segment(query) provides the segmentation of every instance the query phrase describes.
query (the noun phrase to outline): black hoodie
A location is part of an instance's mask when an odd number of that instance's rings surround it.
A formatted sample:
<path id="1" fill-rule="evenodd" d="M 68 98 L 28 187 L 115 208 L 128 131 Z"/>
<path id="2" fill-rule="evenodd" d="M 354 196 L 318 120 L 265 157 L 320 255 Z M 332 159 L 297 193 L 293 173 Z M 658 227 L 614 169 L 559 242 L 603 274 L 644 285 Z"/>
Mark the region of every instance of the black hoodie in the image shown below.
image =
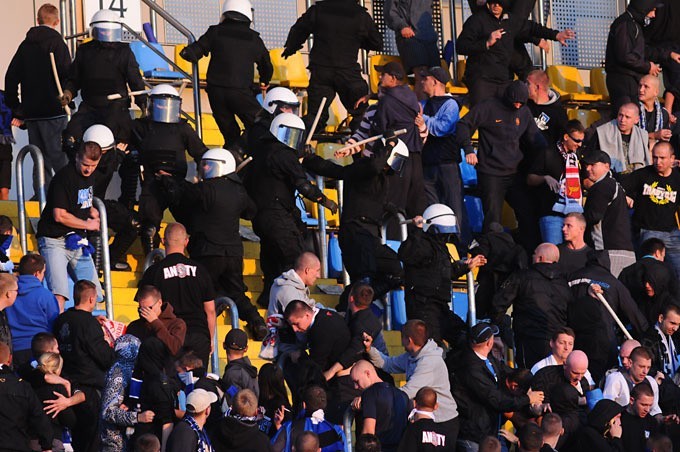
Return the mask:
<path id="1" fill-rule="evenodd" d="M 65 113 L 58 100 L 58 93 L 50 61 L 50 53 L 54 54 L 58 73 L 63 85 L 71 63 L 70 53 L 59 32 L 48 26 L 38 26 L 30 28 L 24 41 L 20 45 L 7 70 L 5 77 L 5 99 L 8 106 L 12 109 L 15 116 L 22 119 L 44 119 L 64 116 Z M 18 97 L 18 88 L 21 84 L 21 103 Z"/>
<path id="2" fill-rule="evenodd" d="M 376 112 L 373 119 L 373 124 L 370 136 L 380 134 L 388 130 L 396 130 L 404 128 L 408 131 L 406 133 L 398 138 L 405 143 L 410 153 L 420 153 L 423 147 L 423 143 L 414 121 L 417 115 L 420 111 L 420 105 L 414 92 L 407 85 L 399 85 L 397 86 L 383 89 L 383 96 L 380 98 Z"/>
<path id="3" fill-rule="evenodd" d="M 249 389 L 253 391 L 258 398 L 259 396 L 259 388 L 257 378 L 257 368 L 252 365 L 248 357 L 244 356 L 243 358 L 230 360 L 226 366 L 221 382 L 223 388 L 225 392 L 225 395 L 230 405 L 233 398 L 239 390 L 245 389 Z"/>
<path id="4" fill-rule="evenodd" d="M 576 451 L 595 451 L 602 452 L 611 451 L 624 452 L 624 447 L 621 438 L 612 438 L 609 434 L 609 422 L 618 414 L 622 412 L 623 408 L 617 403 L 608 399 L 604 399 L 599 401 L 593 409 L 588 415 L 588 424 L 578 432 L 576 441 L 567 449 L 559 449 L 567 452 Z"/>
<path id="5" fill-rule="evenodd" d="M 227 416 L 221 421 L 218 433 L 210 439 L 215 451 L 266 452 L 271 450 L 268 436 L 264 433 L 260 431 L 256 422 L 250 422 L 237 419 L 231 416 Z"/>

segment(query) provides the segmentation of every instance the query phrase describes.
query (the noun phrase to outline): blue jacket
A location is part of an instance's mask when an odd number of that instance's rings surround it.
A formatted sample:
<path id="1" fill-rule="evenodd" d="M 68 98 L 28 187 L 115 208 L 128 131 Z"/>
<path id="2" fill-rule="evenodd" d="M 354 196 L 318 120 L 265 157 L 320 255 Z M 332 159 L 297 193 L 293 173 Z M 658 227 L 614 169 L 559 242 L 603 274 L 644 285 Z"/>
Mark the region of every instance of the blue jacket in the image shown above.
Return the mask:
<path id="1" fill-rule="evenodd" d="M 30 350 L 32 337 L 39 332 L 52 332 L 54 322 L 59 314 L 59 306 L 57 300 L 50 290 L 44 287 L 38 278 L 32 275 L 20 275 L 18 279 L 18 295 L 14 305 L 5 310 L 12 334 L 13 350 Z"/>

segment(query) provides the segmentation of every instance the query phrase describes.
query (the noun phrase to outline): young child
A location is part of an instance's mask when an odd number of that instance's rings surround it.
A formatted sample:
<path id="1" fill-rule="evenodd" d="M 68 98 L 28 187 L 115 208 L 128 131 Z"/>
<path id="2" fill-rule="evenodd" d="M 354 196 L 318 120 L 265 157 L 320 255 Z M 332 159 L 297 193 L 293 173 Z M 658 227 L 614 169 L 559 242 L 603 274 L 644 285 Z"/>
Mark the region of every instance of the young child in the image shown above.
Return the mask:
<path id="1" fill-rule="evenodd" d="M 415 408 L 409 417 L 413 416 L 412 423 L 408 425 L 400 443 L 398 451 L 454 451 L 456 446 L 445 436 L 445 431 L 440 429 L 439 424 L 435 423 L 434 412 L 438 407 L 437 398 L 437 394 L 431 387 L 423 387 L 416 394 L 414 401 Z"/>
<path id="2" fill-rule="evenodd" d="M 228 364 L 226 366 L 222 379 L 222 383 L 226 399 L 231 407 L 232 401 L 238 391 L 242 389 L 251 389 L 256 396 L 259 397 L 259 388 L 257 378 L 257 368 L 252 365 L 248 357 L 245 355 L 248 349 L 248 338 L 246 333 L 240 329 L 232 329 L 227 334 L 224 341 L 223 346 L 226 351 Z"/>
<path id="3" fill-rule="evenodd" d="M 161 447 L 160 442 L 156 436 L 152 434 L 148 433 L 139 436 L 135 442 L 134 451 L 137 452 L 161 452 Z"/>
<path id="4" fill-rule="evenodd" d="M 257 396 L 249 389 L 242 389 L 235 395 L 231 409 L 227 411 L 222 421 L 218 435 L 212 436 L 214 450 L 259 450 L 264 451 L 269 450 L 269 438 L 266 434 L 259 430 L 259 421 L 261 417 Z"/>

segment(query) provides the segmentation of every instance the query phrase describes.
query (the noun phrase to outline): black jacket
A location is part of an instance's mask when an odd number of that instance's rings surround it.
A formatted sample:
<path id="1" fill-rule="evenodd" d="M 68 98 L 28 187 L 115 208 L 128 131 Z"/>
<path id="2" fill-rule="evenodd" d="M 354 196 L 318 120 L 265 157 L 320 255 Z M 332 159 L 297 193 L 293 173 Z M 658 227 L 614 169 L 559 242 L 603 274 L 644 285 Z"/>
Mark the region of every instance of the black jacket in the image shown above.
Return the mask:
<path id="1" fill-rule="evenodd" d="M 414 92 L 407 85 L 398 85 L 398 86 L 383 89 L 383 94 L 380 98 L 371 129 L 370 136 L 381 134 L 389 130 L 394 130 L 405 129 L 408 131 L 403 135 L 398 138 L 405 143 L 410 153 L 420 153 L 424 145 L 414 121 L 420 110 L 420 105 Z"/>
<path id="2" fill-rule="evenodd" d="M 254 64 L 257 64 L 260 83 L 268 85 L 273 73 L 273 68 L 268 51 L 258 33 L 250 28 L 250 23 L 231 20 L 227 18 L 219 24 L 211 26 L 197 41 L 187 46 L 183 55 L 188 53 L 190 61 L 195 61 L 210 54 L 211 58 L 207 73 L 207 85 L 231 88 L 249 89 L 253 85 L 254 77 Z"/>
<path id="3" fill-rule="evenodd" d="M 456 366 L 453 370 L 455 382 L 461 386 L 457 391 L 462 392 L 463 397 L 456 397 L 461 421 L 459 438 L 479 443 L 486 436 L 496 436 L 500 423 L 500 417 L 504 412 L 515 411 L 530 404 L 528 395 L 512 396 L 501 390 L 500 385 L 505 384 L 505 373 L 503 368 L 493 356 L 488 357 L 496 373 L 495 378 L 484 362 L 469 347 L 457 361 Z"/>
<path id="4" fill-rule="evenodd" d="M 630 217 L 628 211 L 625 192 L 618 182 L 609 175 L 605 175 L 603 179 L 597 182 L 589 189 L 583 212 L 587 223 L 585 239 L 588 244 L 596 250 L 624 250 L 633 251 Z"/>
<path id="5" fill-rule="evenodd" d="M 516 335 L 531 339 L 549 340 L 558 328 L 566 326 L 567 322 L 567 307 L 573 298 L 569 287 L 557 263 L 536 263 L 530 269 L 516 271 L 508 277 L 494 297 L 493 302 L 494 319 L 501 317 L 512 304 L 513 308 L 513 329 Z"/>
<path id="6" fill-rule="evenodd" d="M 54 325 L 54 333 L 58 341 L 60 352 L 64 360 L 63 374 L 74 384 L 89 386 L 102 390 L 105 382 L 105 373 L 115 361 L 115 353 L 105 340 L 103 331 L 97 320 L 87 311 L 71 308 L 58 316 Z"/>
<path id="7" fill-rule="evenodd" d="M 467 273 L 468 269 L 466 264 L 461 261 L 453 261 L 446 244 L 446 239 L 444 235 L 424 232 L 420 229 L 414 229 L 399 248 L 398 255 L 404 266 L 405 278 L 405 287 L 407 299 L 414 297 L 423 297 L 429 302 L 434 302 L 442 304 L 447 304 L 451 302 L 451 282 Z"/>
<path id="8" fill-rule="evenodd" d="M 244 356 L 243 358 L 231 360 L 225 367 L 224 373 L 221 380 L 221 383 L 230 406 L 237 392 L 243 389 L 250 389 L 259 398 L 259 388 L 257 378 L 258 371 L 256 367 L 252 365 L 248 357 Z"/>
<path id="9" fill-rule="evenodd" d="M 544 391 L 544 403 L 550 403 L 553 412 L 557 413 L 562 417 L 564 430 L 566 434 L 570 434 L 578 430 L 586 421 L 585 393 L 592 389 L 584 376 L 580 382 L 583 391 L 580 395 L 576 387 L 572 386 L 566 377 L 563 365 L 546 366 L 539 370 L 531 381 L 531 388 L 535 391 Z"/>
<path id="10" fill-rule="evenodd" d="M 649 374 L 654 375 L 658 372 L 663 372 L 667 374 L 666 367 L 670 365 L 667 347 L 662 339 L 661 334 L 656 328 L 656 324 L 652 324 L 648 330 L 643 334 L 640 340 L 641 344 L 649 349 L 653 354 L 652 365 Z M 673 341 L 673 346 L 675 350 L 678 350 L 680 340 L 675 335 L 670 337 L 664 334 L 667 342 L 669 340 Z"/>
<path id="11" fill-rule="evenodd" d="M 319 365 L 322 371 L 326 371 L 334 364 L 338 362 L 350 343 L 350 332 L 342 316 L 334 311 L 322 309 L 317 314 L 310 328 L 306 331 L 307 335 L 309 350 L 309 354 L 312 361 Z"/>
<path id="12" fill-rule="evenodd" d="M 12 351 L 12 339 L 11 330 L 8 319 L 6 313 L 4 310 L 0 312 L 0 342 L 7 344 L 10 350 L 10 354 Z"/>
<path id="13" fill-rule="evenodd" d="M 268 436 L 259 430 L 257 423 L 248 422 L 237 419 L 231 416 L 225 416 L 220 423 L 218 433 L 211 438 L 211 442 L 214 450 L 220 451 L 259 452 L 267 452 L 271 450 Z"/>
<path id="14" fill-rule="evenodd" d="M 382 37 L 368 11 L 353 0 L 324 0 L 313 5 L 304 13 L 290 29 L 285 45 L 285 54 L 291 55 L 301 48 L 311 33 L 314 35 L 314 42 L 309 57 L 310 67 L 321 66 L 345 69 L 350 68 L 360 69 L 357 58 L 359 49 L 380 51 L 382 47 Z"/>
<path id="15" fill-rule="evenodd" d="M 12 109 L 15 116 L 22 119 L 45 119 L 66 115 L 58 99 L 58 93 L 50 60 L 50 53 L 54 53 L 55 61 L 60 80 L 63 84 L 71 63 L 70 53 L 59 32 L 47 26 L 37 26 L 32 28 L 27 32 L 25 40 L 21 43 L 7 69 L 5 76 L 5 102 Z M 21 84 L 21 103 L 18 97 L 18 88 Z"/>
<path id="16" fill-rule="evenodd" d="M 656 419 L 648 414 L 644 419 L 625 410 L 621 416 L 622 435 L 621 440 L 624 446 L 625 452 L 636 452 L 646 450 L 646 446 L 647 438 L 654 434 L 659 432 L 660 426 Z"/>
<path id="17" fill-rule="evenodd" d="M 513 53 L 515 40 L 526 42 L 536 38 L 542 38 L 556 41 L 558 31 L 547 28 L 526 19 L 526 16 L 505 13 L 497 20 L 485 7 L 484 9 L 471 15 L 465 22 L 462 30 L 456 41 L 456 47 L 459 54 L 468 56 L 464 78 L 468 84 L 475 79 L 481 79 L 493 82 L 506 82 L 511 81 L 510 64 Z M 486 42 L 490 34 L 501 28 L 506 32 L 494 45 L 487 49 Z"/>
<path id="18" fill-rule="evenodd" d="M 674 277 L 674 270 L 666 263 L 649 256 L 645 257 L 644 256 L 635 263 L 623 269 L 618 278 L 627 288 L 634 300 L 639 300 L 646 295 L 644 284 L 645 275 L 650 274 L 656 275 L 654 280 L 661 281 L 667 281 L 667 289 L 669 294 L 677 300 L 680 300 L 680 290 L 677 278 Z"/>
<path id="19" fill-rule="evenodd" d="M 29 439 L 36 435 L 43 450 L 52 449 L 52 430 L 49 419 L 43 410 L 42 404 L 29 384 L 16 377 L 4 364 L 0 369 L 0 417 L 3 423 L 0 429 L 0 448 L 4 451 L 30 451 Z"/>
<path id="20" fill-rule="evenodd" d="M 68 77 L 63 89 L 70 91 L 75 96 L 80 89 L 83 101 L 95 108 L 104 108 L 117 104 L 127 103 L 128 86 L 131 91 L 145 90 L 145 86 L 135 57 L 127 43 L 111 43 L 94 40 L 81 45 L 77 50 L 74 61 L 70 67 Z M 121 94 L 124 99 L 116 101 L 107 100 L 107 96 L 115 93 Z M 135 102 L 139 105 L 146 105 L 146 95 L 136 96 Z"/>
<path id="21" fill-rule="evenodd" d="M 349 367 L 361 358 L 365 350 L 363 343 L 363 333 L 366 333 L 375 339 L 382 331 L 382 327 L 381 322 L 370 308 L 357 311 L 355 314 L 348 310 L 345 317 L 350 333 L 351 339 L 346 349 L 342 354 L 338 361 L 345 369 Z"/>
<path id="22" fill-rule="evenodd" d="M 517 110 L 513 105 L 514 101 L 526 104 L 528 95 L 526 87 L 521 81 L 509 85 L 505 91 L 503 100 L 494 98 L 485 100 L 481 102 L 459 121 L 456 133 L 456 141 L 464 150 L 466 155 L 474 152 L 471 140 L 475 131 L 479 130 L 479 146 L 477 171 L 488 175 L 503 176 L 515 174 L 520 163 L 524 157 L 521 149 L 531 149 L 538 152 L 546 148 L 547 144 L 536 124 L 529 108 L 524 105 Z"/>

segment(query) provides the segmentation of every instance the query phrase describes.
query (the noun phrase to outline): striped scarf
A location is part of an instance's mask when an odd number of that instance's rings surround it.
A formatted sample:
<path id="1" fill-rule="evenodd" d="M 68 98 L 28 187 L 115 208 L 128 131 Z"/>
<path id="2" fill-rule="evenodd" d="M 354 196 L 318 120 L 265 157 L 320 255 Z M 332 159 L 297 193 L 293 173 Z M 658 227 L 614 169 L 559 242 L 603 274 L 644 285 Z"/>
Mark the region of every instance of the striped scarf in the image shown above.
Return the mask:
<path id="1" fill-rule="evenodd" d="M 565 171 L 562 175 L 559 182 L 560 184 L 559 198 L 552 208 L 553 211 L 565 215 L 572 212 L 583 213 L 582 202 L 582 195 L 579 171 L 579 161 L 576 153 L 568 152 L 564 149 L 563 145 L 560 141 L 557 146 L 560 153 L 565 160 Z"/>
<path id="2" fill-rule="evenodd" d="M 663 117 L 661 105 L 657 98 L 654 102 L 655 115 L 655 119 L 656 119 L 654 128 L 652 131 L 652 133 L 663 129 Z M 647 130 L 646 116 L 646 110 L 644 105 L 641 101 L 639 104 L 641 114 L 640 115 L 640 126 L 642 130 Z"/>
<path id="3" fill-rule="evenodd" d="M 186 415 L 183 420 L 183 421 L 187 423 L 196 434 L 198 438 L 197 452 L 214 452 L 212 445 L 208 436 L 204 429 L 200 428 L 191 415 Z"/>

